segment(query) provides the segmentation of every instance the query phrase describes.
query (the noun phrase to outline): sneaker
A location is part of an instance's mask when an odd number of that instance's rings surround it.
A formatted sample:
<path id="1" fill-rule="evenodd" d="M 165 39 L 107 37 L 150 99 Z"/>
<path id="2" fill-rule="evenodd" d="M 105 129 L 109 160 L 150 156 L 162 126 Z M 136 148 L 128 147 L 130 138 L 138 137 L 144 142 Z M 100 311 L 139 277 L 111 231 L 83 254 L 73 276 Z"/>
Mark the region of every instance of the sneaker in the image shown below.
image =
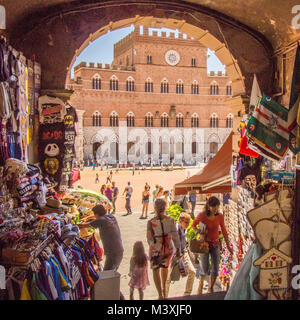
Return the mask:
<path id="1" fill-rule="evenodd" d="M 130 214 L 128 213 L 124 214 L 121 216 L 126 216 Z"/>

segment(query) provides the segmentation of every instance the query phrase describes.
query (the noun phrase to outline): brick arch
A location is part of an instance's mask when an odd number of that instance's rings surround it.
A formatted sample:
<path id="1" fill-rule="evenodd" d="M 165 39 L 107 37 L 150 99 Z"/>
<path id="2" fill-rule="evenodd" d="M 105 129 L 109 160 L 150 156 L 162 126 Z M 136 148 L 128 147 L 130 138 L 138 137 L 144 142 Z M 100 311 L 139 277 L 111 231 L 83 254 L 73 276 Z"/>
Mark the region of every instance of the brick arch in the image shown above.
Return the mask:
<path id="1" fill-rule="evenodd" d="M 15 30 L 11 37 L 11 42 L 14 47 L 28 57 L 35 55 L 35 59 L 41 63 L 43 70 L 42 89 L 64 89 L 74 60 L 88 44 L 109 31 L 132 25 L 136 26 L 143 25 L 149 27 L 177 29 L 200 42 L 200 43 L 213 50 L 223 64 L 225 64 L 228 75 L 233 81 L 233 90 L 234 94 L 250 93 L 253 76 L 254 72 L 260 80 L 261 89 L 270 94 L 272 89 L 274 70 L 274 63 L 271 59 L 273 48 L 267 39 L 260 33 L 226 15 L 201 5 L 183 2 L 179 0 L 162 0 L 154 2 L 150 0 L 135 1 L 108 0 L 104 2 L 94 2 L 88 1 L 84 4 L 78 1 L 70 6 L 55 5 L 40 12 L 36 11 L 30 17 L 24 16 L 22 23 L 12 28 Z"/>

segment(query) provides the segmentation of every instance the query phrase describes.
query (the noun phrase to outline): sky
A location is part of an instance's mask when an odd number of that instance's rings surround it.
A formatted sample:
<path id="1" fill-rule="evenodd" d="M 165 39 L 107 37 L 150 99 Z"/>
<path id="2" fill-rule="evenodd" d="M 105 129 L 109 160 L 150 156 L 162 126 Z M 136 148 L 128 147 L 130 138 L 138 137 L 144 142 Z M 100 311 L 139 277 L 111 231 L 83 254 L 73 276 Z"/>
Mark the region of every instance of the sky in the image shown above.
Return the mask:
<path id="1" fill-rule="evenodd" d="M 76 59 L 72 67 L 71 76 L 72 78 L 74 74 L 74 67 L 83 61 L 90 62 L 98 63 L 107 64 L 111 64 L 113 60 L 113 48 L 114 44 L 126 36 L 134 30 L 133 24 L 132 26 L 108 32 L 94 41 L 87 47 L 81 53 Z M 213 51 L 208 49 L 207 58 L 207 71 L 220 71 L 225 72 L 225 67 L 216 56 Z M 149 28 L 150 34 L 151 35 L 153 30 L 158 31 L 158 35 L 162 31 L 167 32 L 167 37 L 170 31 L 175 33 L 175 37 L 178 37 L 179 31 L 165 28 L 157 29 L 153 28 Z M 183 35 L 184 39 L 187 35 Z"/>

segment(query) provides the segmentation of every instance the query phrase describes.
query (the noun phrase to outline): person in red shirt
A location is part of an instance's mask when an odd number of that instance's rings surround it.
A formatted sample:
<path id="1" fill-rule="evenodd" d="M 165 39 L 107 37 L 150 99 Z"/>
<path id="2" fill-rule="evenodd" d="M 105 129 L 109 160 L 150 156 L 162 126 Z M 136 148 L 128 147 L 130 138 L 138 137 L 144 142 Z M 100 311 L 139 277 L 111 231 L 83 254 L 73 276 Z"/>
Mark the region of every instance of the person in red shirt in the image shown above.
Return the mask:
<path id="1" fill-rule="evenodd" d="M 204 212 L 199 213 L 193 222 L 192 227 L 195 231 L 198 231 L 197 226 L 201 221 L 206 227 L 206 240 L 209 245 L 209 252 L 206 254 L 200 254 L 200 277 L 198 290 L 198 294 L 202 294 L 204 278 L 208 272 L 209 266 L 209 253 L 211 258 L 211 270 L 210 274 L 208 292 L 213 292 L 213 287 L 215 282 L 218 275 L 219 268 L 220 254 L 220 245 L 219 230 L 220 226 L 228 249 L 232 255 L 232 249 L 229 244 L 228 236 L 226 228 L 224 222 L 224 218 L 222 214 L 218 212 L 220 204 L 219 199 L 213 196 L 207 200 Z"/>

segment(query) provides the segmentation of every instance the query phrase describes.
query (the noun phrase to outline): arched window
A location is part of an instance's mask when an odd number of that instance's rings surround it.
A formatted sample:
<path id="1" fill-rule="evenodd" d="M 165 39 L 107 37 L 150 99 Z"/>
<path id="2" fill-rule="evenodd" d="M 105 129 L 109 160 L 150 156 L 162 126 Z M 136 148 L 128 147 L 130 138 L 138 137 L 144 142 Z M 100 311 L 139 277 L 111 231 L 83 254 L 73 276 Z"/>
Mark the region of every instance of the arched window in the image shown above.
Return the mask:
<path id="1" fill-rule="evenodd" d="M 233 116 L 232 114 L 228 114 L 227 118 L 226 119 L 226 128 L 233 128 Z"/>
<path id="2" fill-rule="evenodd" d="M 148 112 L 145 117 L 145 127 L 153 127 L 153 115 L 149 112 Z"/>
<path id="3" fill-rule="evenodd" d="M 93 126 L 101 126 L 101 115 L 99 111 L 95 111 L 93 114 L 92 118 L 93 120 Z"/>
<path id="4" fill-rule="evenodd" d="M 199 86 L 197 80 L 194 80 L 191 86 L 191 94 L 199 94 Z"/>
<path id="5" fill-rule="evenodd" d="M 152 64 L 152 56 L 151 55 L 147 55 L 147 64 Z"/>
<path id="6" fill-rule="evenodd" d="M 176 117 L 176 127 L 183 127 L 184 125 L 184 118 L 182 114 L 183 113 L 179 113 Z"/>
<path id="7" fill-rule="evenodd" d="M 179 79 L 176 84 L 176 93 L 179 94 L 183 94 L 184 92 L 184 85 L 181 79 Z"/>
<path id="8" fill-rule="evenodd" d="M 210 128 L 218 128 L 219 124 L 218 122 L 218 118 L 217 114 L 213 113 L 211 116 L 210 121 Z"/>
<path id="9" fill-rule="evenodd" d="M 217 83 L 215 82 L 217 81 L 213 81 L 210 87 L 210 94 L 213 95 L 218 95 L 219 93 L 219 88 Z"/>
<path id="10" fill-rule="evenodd" d="M 118 122 L 118 114 L 114 111 L 113 111 L 110 116 L 110 126 L 113 127 L 118 127 L 119 123 Z"/>
<path id="11" fill-rule="evenodd" d="M 97 73 L 92 79 L 92 88 L 97 90 L 98 88 L 98 90 L 101 89 L 101 79 L 99 75 Z"/>
<path id="12" fill-rule="evenodd" d="M 218 143 L 216 142 L 211 142 L 210 145 L 210 153 L 216 154 L 218 151 Z"/>
<path id="13" fill-rule="evenodd" d="M 134 114 L 131 112 L 130 111 L 127 115 L 127 127 L 134 127 Z"/>
<path id="14" fill-rule="evenodd" d="M 161 116 L 161 127 L 168 127 L 169 125 L 169 118 L 167 114 L 165 113 L 164 112 Z"/>
<path id="15" fill-rule="evenodd" d="M 192 154 L 195 156 L 197 153 L 197 143 L 198 142 L 194 141 L 192 143 Z"/>
<path id="16" fill-rule="evenodd" d="M 197 113 L 194 113 L 191 118 L 191 127 L 194 128 L 198 128 L 199 126 L 199 118 Z"/>
<path id="17" fill-rule="evenodd" d="M 145 84 L 145 92 L 153 92 L 153 82 L 151 78 L 147 78 Z"/>
<path id="18" fill-rule="evenodd" d="M 126 91 L 135 91 L 135 86 L 134 79 L 131 77 L 129 77 L 126 82 Z"/>
<path id="19" fill-rule="evenodd" d="M 226 88 L 226 95 L 231 96 L 232 94 L 232 89 L 231 85 L 227 85 Z"/>
<path id="20" fill-rule="evenodd" d="M 119 90 L 118 89 L 118 80 L 116 76 L 114 75 L 113 75 L 110 80 L 110 90 L 115 91 Z"/>
<path id="21" fill-rule="evenodd" d="M 164 78 L 161 83 L 161 93 L 168 93 L 169 91 L 169 87 L 168 80 L 165 78 Z"/>

